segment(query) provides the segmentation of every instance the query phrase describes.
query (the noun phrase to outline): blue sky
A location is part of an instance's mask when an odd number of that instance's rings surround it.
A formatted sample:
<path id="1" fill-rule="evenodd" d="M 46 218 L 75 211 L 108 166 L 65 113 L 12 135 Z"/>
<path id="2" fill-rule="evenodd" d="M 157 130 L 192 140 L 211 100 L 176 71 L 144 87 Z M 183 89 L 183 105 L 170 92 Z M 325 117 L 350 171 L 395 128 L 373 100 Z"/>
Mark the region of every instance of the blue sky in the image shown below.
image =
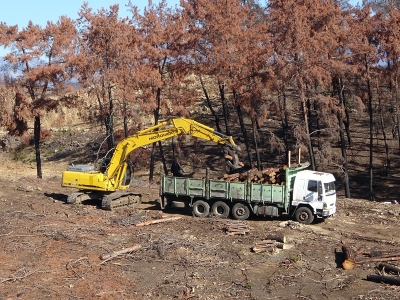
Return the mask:
<path id="1" fill-rule="evenodd" d="M 48 21 L 57 22 L 60 16 L 65 15 L 73 19 L 78 18 L 78 12 L 84 1 L 85 0 L 40 0 L 36 1 L 32 0 L 2 0 L 0 12 L 0 22 L 4 22 L 8 25 L 13 25 L 17 24 L 20 29 L 27 26 L 30 20 L 35 24 L 45 26 Z M 123 17 L 130 15 L 126 10 L 125 6 L 130 0 L 87 0 L 89 6 L 95 11 L 103 7 L 108 8 L 114 4 L 119 4 L 120 16 Z M 148 0 L 131 0 L 132 4 L 137 6 L 141 9 L 148 5 Z M 168 0 L 168 5 L 172 7 L 179 4 L 179 0 Z M 353 6 L 362 0 L 351 0 L 350 2 Z M 158 3 L 158 0 L 153 0 L 153 3 Z"/>
<path id="2" fill-rule="evenodd" d="M 30 20 L 35 24 L 43 27 L 46 26 L 47 21 L 57 22 L 60 16 L 65 15 L 73 19 L 78 18 L 78 13 L 85 0 L 40 0 L 36 1 L 32 0 L 2 0 L 0 12 L 0 22 L 6 23 L 8 25 L 18 25 L 18 28 L 21 29 L 27 26 Z M 119 13 L 120 17 L 130 16 L 130 13 L 126 9 L 125 5 L 129 3 L 129 0 L 87 0 L 89 7 L 96 11 L 102 8 L 102 7 L 107 8 L 114 4 L 119 4 Z M 141 10 L 148 5 L 148 0 L 131 0 L 132 4 L 136 6 Z M 167 0 L 168 5 L 171 7 L 175 7 L 175 5 L 179 5 L 180 0 Z M 363 2 L 360 0 L 350 0 L 351 5 L 355 5 L 359 2 Z M 0 56 L 6 55 L 4 48 L 0 47 Z M 160 2 L 157 0 L 152 0 L 156 4 Z"/>
<path id="3" fill-rule="evenodd" d="M 18 25 L 19 29 L 27 26 L 30 20 L 35 24 L 45 26 L 48 21 L 57 22 L 60 16 L 65 15 L 73 19 L 78 18 L 78 13 L 85 0 L 40 0 L 36 1 L 32 0 L 2 0 L 0 12 L 0 22 L 4 22 L 8 25 Z M 120 16 L 123 17 L 130 15 L 127 11 L 125 6 L 130 0 L 87 0 L 89 6 L 95 11 L 102 8 L 102 7 L 107 8 L 114 4 L 119 4 L 119 8 Z M 148 0 L 131 0 L 132 4 L 137 6 L 141 10 L 148 5 Z M 168 5 L 172 7 L 179 4 L 179 0 L 168 0 Z M 156 4 L 160 2 L 157 0 L 152 0 Z"/>

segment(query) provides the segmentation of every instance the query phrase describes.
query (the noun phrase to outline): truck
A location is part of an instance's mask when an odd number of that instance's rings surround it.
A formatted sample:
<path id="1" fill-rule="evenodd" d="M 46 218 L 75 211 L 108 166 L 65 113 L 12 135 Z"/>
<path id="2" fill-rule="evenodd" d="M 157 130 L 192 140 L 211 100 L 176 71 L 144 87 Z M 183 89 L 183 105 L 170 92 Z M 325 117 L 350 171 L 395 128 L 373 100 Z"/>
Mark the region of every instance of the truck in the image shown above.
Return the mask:
<path id="1" fill-rule="evenodd" d="M 181 117 L 166 120 L 148 128 L 140 131 L 122 140 L 117 144 L 111 157 L 105 157 L 100 165 L 90 164 L 81 164 L 68 166 L 67 170 L 62 173 L 62 180 L 61 184 L 63 187 L 74 188 L 78 190 L 68 196 L 67 203 L 73 204 L 82 202 L 88 200 L 97 200 L 101 201 L 101 207 L 106 210 L 111 210 L 115 208 L 126 206 L 132 206 L 141 202 L 142 195 L 130 189 L 130 185 L 133 174 L 133 167 L 129 160 L 129 154 L 138 148 L 181 135 L 189 135 L 193 137 L 213 142 L 228 149 L 231 156 L 236 157 L 235 151 L 236 145 L 232 137 L 221 133 L 208 126 L 194 120 Z M 239 168 L 238 162 L 234 161 L 229 164 L 234 168 Z"/>
<path id="2" fill-rule="evenodd" d="M 205 178 L 197 178 L 162 176 L 160 183 L 160 203 L 162 209 L 174 207 L 191 209 L 194 216 L 199 217 L 214 216 L 218 218 L 226 218 L 230 216 L 237 220 L 247 220 L 251 215 L 277 217 L 287 215 L 300 223 L 310 224 L 317 218 L 326 218 L 335 214 L 336 210 L 336 200 L 335 179 L 333 174 L 309 170 L 309 163 L 305 163 L 290 167 L 286 167 L 284 181 L 282 185 L 245 182 L 233 182 L 216 179 L 211 179 L 207 170 Z"/>

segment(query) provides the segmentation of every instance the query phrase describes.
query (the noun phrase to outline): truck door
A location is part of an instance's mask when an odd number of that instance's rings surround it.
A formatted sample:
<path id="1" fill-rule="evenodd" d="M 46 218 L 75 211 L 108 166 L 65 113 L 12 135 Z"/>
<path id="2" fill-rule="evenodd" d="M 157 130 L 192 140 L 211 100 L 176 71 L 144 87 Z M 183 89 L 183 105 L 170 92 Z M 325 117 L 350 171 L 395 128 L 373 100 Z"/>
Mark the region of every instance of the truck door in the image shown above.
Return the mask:
<path id="1" fill-rule="evenodd" d="M 304 199 L 306 202 L 311 202 L 315 201 L 322 200 L 322 184 L 320 181 L 312 180 L 308 180 L 307 186 L 305 194 Z"/>

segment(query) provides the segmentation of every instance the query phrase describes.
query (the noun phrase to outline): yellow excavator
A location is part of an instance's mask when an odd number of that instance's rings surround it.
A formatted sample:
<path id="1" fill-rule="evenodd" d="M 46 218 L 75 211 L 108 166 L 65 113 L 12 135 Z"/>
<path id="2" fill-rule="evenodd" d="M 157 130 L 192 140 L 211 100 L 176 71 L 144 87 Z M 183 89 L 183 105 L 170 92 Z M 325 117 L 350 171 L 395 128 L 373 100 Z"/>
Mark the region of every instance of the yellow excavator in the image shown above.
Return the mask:
<path id="1" fill-rule="evenodd" d="M 236 146 L 231 136 L 225 135 L 216 131 L 212 128 L 193 120 L 184 118 L 172 118 L 147 129 L 139 131 L 118 143 L 111 158 L 106 158 L 96 170 L 95 165 L 73 165 L 68 167 L 68 170 L 63 172 L 62 177 L 62 186 L 74 188 L 78 189 L 79 191 L 68 196 L 67 203 L 80 203 L 86 200 L 101 200 L 101 205 L 102 209 L 110 210 L 117 207 L 140 203 L 141 201 L 141 194 L 126 190 L 129 188 L 132 174 L 132 167 L 130 161 L 127 159 L 130 153 L 136 149 L 159 141 L 164 140 L 180 135 L 189 135 L 219 144 L 223 145 L 227 148 L 230 155 L 234 154 L 234 150 Z M 233 168 L 240 168 L 235 161 Z"/>

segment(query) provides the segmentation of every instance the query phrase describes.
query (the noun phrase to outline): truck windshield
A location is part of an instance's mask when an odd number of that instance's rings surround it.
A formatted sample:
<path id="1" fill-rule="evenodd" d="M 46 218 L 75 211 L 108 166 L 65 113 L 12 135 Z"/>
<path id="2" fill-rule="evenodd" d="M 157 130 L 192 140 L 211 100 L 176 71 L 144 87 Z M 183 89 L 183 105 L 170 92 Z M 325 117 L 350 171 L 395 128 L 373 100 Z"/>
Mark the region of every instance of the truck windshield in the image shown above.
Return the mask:
<path id="1" fill-rule="evenodd" d="M 325 191 L 326 194 L 330 194 L 335 193 L 335 186 L 334 182 L 330 182 L 328 183 L 324 183 L 324 187 Z"/>

